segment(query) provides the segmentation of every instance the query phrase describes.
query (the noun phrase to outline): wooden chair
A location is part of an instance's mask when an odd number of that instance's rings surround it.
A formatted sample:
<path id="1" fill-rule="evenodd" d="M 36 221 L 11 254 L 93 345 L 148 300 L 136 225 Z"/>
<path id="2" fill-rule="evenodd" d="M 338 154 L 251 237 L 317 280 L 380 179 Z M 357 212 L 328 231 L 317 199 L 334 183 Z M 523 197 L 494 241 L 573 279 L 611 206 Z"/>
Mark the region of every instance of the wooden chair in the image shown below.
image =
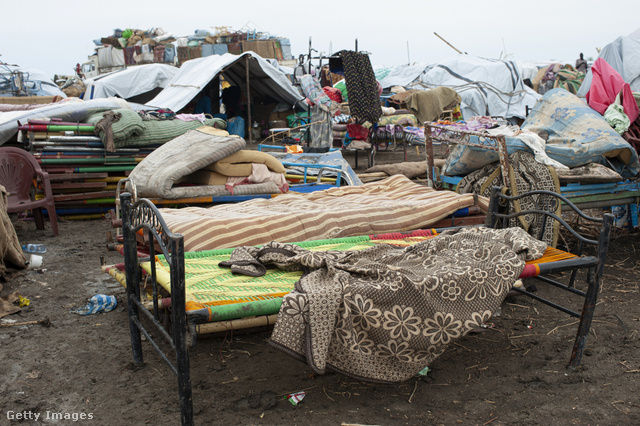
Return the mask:
<path id="1" fill-rule="evenodd" d="M 11 213 L 32 210 L 37 229 L 45 230 L 44 217 L 42 209 L 46 208 L 49 216 L 54 237 L 58 235 L 57 218 L 51 186 L 48 173 L 42 170 L 39 164 L 33 155 L 22 149 L 14 147 L 0 147 L 0 184 L 4 186 L 9 194 L 7 212 Z M 32 189 L 38 177 L 42 185 L 44 192 L 44 198 L 36 200 L 35 193 Z"/>
<path id="2" fill-rule="evenodd" d="M 584 299 L 580 313 L 520 288 L 513 287 L 512 290 L 580 319 L 577 332 L 568 367 L 575 370 L 580 364 L 596 305 L 601 282 L 614 218 L 612 214 L 606 212 L 602 218 L 589 217 L 565 197 L 554 192 L 539 190 L 513 196 L 508 195 L 498 187 L 492 187 L 488 213 L 485 225 L 492 228 L 507 228 L 521 217 L 529 215 L 537 215 L 540 219 L 539 234 L 535 237 L 541 240 L 547 226 L 554 226 L 554 220 L 558 222 L 560 229 L 564 228 L 577 242 L 577 249 L 570 251 L 577 257 L 573 258 L 535 265 L 535 271 L 530 276 Z M 576 231 L 577 226 L 572 226 L 553 212 L 558 211 L 559 203 L 563 203 L 577 215 L 578 219 L 596 226 L 600 231 L 597 239 L 588 238 Z M 545 275 L 571 271 L 569 282 L 565 284 L 550 278 Z M 579 270 L 586 270 L 586 289 L 580 291 L 575 285 Z M 525 210 L 514 209 L 515 203 L 520 202 L 527 197 L 535 208 Z M 585 256 L 585 249 L 588 245 L 594 247 L 594 253 Z"/>

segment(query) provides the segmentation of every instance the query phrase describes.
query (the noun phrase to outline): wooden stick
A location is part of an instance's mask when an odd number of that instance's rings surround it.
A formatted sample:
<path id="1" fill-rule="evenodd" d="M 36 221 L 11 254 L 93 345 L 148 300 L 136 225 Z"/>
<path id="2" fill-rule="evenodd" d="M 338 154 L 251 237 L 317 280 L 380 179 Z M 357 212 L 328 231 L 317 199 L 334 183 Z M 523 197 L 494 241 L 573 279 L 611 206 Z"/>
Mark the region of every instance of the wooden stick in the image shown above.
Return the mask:
<path id="1" fill-rule="evenodd" d="M 30 321 L 24 322 L 20 322 L 5 324 L 0 324 L 0 327 L 11 327 L 15 326 L 32 325 L 36 325 L 38 324 L 47 327 L 51 326 L 52 323 L 51 323 L 50 319 L 43 319 L 45 320 Z"/>
<path id="2" fill-rule="evenodd" d="M 434 35 L 435 35 L 439 38 L 449 46 L 454 49 L 454 50 L 460 54 L 463 54 L 463 52 L 462 52 L 456 48 L 443 38 L 435 32 L 434 31 Z"/>
<path id="3" fill-rule="evenodd" d="M 326 119 L 321 120 L 305 124 L 291 128 L 275 133 L 271 134 L 261 142 L 264 144 L 266 141 L 270 139 L 275 143 L 275 137 L 284 134 L 289 133 L 292 131 L 298 130 L 317 124 L 325 123 Z"/>
<path id="4" fill-rule="evenodd" d="M 276 314 L 265 316 L 257 316 L 225 321 L 220 321 L 196 325 L 197 334 L 204 334 L 228 331 L 229 330 L 233 330 L 270 325 L 275 323 L 278 315 Z"/>
<path id="5" fill-rule="evenodd" d="M 384 172 L 373 172 L 369 173 L 361 173 L 356 175 L 360 178 L 380 177 L 386 177 L 390 176 L 386 173 Z"/>

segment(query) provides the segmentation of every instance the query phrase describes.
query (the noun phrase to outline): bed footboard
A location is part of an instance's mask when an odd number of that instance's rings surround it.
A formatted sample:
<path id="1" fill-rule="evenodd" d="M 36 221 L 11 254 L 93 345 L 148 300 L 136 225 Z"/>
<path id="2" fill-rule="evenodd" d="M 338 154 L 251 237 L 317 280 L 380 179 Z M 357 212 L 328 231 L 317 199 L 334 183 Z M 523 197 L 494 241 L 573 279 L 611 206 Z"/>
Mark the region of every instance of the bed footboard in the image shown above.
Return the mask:
<path id="1" fill-rule="evenodd" d="M 122 231 L 124 243 L 124 259 L 127 285 L 126 294 L 133 358 L 134 364 L 143 365 L 142 334 L 178 377 L 179 394 L 182 425 L 193 425 L 193 413 L 188 344 L 194 334 L 187 328 L 185 286 L 184 241 L 182 235 L 171 233 L 154 204 L 145 199 L 140 199 L 132 205 L 130 193 L 124 193 L 119 196 L 122 213 Z M 166 330 L 160 320 L 159 293 L 154 260 L 150 262 L 151 273 L 146 275 L 144 283 L 140 264 L 156 259 L 156 247 L 164 255 L 170 266 L 171 284 L 171 334 Z M 149 257 L 140 257 L 137 248 L 136 234 L 140 232 L 147 234 L 149 243 Z M 150 286 L 152 298 L 152 309 L 147 309 L 141 298 L 143 284 L 145 294 Z M 167 356 L 161 346 L 168 343 L 174 353 L 174 362 Z M 155 335 L 166 341 L 162 343 L 155 341 L 145 326 L 150 323 Z M 145 325 L 141 320 L 141 313 L 145 318 Z"/>
<path id="2" fill-rule="evenodd" d="M 579 257 L 570 261 L 557 261 L 539 269 L 545 273 L 536 277 L 537 279 L 582 298 L 583 302 L 582 309 L 578 312 L 519 288 L 513 290 L 579 319 L 577 332 L 568 367 L 573 370 L 580 365 L 598 298 L 614 219 L 612 214 L 606 212 L 602 218 L 589 217 L 563 195 L 548 191 L 537 190 L 511 196 L 499 187 L 493 187 L 485 225 L 492 228 L 507 228 L 516 224 L 512 223 L 520 218 L 537 219 L 529 223 L 536 224 L 538 239 L 543 240 L 547 230 L 556 226 L 565 230 L 577 243 L 577 248 L 571 252 Z M 559 214 L 562 206 L 573 212 L 582 223 L 590 223 L 598 229 L 598 239 L 587 237 L 578 232 L 580 229 L 578 220 L 573 226 L 565 221 Z M 543 274 L 562 272 L 572 271 L 567 285 Z M 585 291 L 576 288 L 578 270 L 586 270 Z M 585 255 L 587 246 L 592 246 L 593 255 Z M 526 209 L 522 203 L 528 200 Z"/>

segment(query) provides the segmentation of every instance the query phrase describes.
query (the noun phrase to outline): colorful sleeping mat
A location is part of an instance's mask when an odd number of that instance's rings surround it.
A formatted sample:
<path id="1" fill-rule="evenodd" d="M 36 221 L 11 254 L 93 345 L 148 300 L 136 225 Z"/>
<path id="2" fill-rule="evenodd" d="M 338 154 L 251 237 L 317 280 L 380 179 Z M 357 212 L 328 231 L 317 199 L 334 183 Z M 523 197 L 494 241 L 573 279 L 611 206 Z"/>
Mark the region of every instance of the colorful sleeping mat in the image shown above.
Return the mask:
<path id="1" fill-rule="evenodd" d="M 185 253 L 186 308 L 190 316 L 199 318 L 198 322 L 212 322 L 258 315 L 269 315 L 278 313 L 282 302 L 282 297 L 292 291 L 295 284 L 303 275 L 303 271 L 287 271 L 275 268 L 268 268 L 265 276 L 257 277 L 233 274 L 229 268 L 219 266 L 220 262 L 228 260 L 234 248 Z M 380 244 L 388 244 L 398 247 L 405 247 L 439 235 L 436 229 L 430 229 L 402 233 L 398 232 L 385 234 L 301 242 L 294 244 L 312 251 L 334 251 L 361 250 Z M 520 277 L 534 277 L 544 272 L 546 263 L 561 261 L 570 261 L 579 257 L 555 248 L 548 247 L 542 258 L 532 261 L 528 261 Z M 168 294 L 171 290 L 169 265 L 163 256 L 156 256 L 156 266 L 157 282 Z M 127 285 L 122 269 L 113 267 L 106 270 L 122 284 Z M 151 262 L 144 262 L 140 264 L 147 273 L 151 274 Z"/>

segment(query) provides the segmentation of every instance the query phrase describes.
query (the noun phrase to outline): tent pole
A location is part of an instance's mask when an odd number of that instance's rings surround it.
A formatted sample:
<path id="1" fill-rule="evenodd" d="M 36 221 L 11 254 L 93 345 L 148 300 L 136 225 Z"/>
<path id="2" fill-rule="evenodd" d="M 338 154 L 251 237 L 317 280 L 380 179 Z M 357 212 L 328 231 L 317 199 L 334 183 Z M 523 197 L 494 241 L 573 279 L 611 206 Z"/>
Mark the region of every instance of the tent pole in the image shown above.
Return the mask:
<path id="1" fill-rule="evenodd" d="M 249 59 L 249 55 L 245 56 L 246 80 L 247 102 L 248 131 L 249 139 L 249 144 L 253 143 L 252 128 L 252 122 L 251 99 L 250 82 Z"/>

